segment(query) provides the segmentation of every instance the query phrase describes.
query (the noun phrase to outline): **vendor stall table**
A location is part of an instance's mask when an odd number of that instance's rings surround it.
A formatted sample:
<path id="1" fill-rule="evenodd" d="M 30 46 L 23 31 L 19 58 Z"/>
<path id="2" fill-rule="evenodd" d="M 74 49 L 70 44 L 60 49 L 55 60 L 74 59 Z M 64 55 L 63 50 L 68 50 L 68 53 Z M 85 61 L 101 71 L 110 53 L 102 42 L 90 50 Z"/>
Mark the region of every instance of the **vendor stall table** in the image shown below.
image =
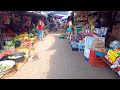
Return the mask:
<path id="1" fill-rule="evenodd" d="M 103 57 L 99 57 L 109 66 L 113 65 L 107 60 Z M 117 72 L 120 71 L 115 68 L 111 70 L 113 70 L 113 71 Z"/>
<path id="2" fill-rule="evenodd" d="M 2 75 L 0 75 L 1 80 L 2 79 L 5 79 L 10 77 L 14 75 L 17 71 L 21 69 L 24 64 L 28 61 L 28 58 L 30 56 L 30 52 L 34 49 L 34 45 L 36 42 L 32 45 L 33 46 L 29 48 L 29 50 L 28 57 L 24 57 L 26 58 L 23 60 L 23 62 L 16 63 L 16 64 L 13 69 L 13 70 L 6 74 Z"/>

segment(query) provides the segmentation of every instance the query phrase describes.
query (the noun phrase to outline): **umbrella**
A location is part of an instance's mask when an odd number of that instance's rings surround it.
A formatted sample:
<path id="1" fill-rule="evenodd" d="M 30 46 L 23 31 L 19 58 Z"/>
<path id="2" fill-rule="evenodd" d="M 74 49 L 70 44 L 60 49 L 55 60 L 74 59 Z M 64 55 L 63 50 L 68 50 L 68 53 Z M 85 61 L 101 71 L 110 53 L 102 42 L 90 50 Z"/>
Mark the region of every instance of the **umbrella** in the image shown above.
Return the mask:
<path id="1" fill-rule="evenodd" d="M 61 18 L 61 20 L 65 20 L 69 17 L 67 16 L 65 16 Z"/>
<path id="2" fill-rule="evenodd" d="M 61 15 L 59 15 L 57 14 L 53 16 L 56 18 L 60 19 L 65 16 Z"/>

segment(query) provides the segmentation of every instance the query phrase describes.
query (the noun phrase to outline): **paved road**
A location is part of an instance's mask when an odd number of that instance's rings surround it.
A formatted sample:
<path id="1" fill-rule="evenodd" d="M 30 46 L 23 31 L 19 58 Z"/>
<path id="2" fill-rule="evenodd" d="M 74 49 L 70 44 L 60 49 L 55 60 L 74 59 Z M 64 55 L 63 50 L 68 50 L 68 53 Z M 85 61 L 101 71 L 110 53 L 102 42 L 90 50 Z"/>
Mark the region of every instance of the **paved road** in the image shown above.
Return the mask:
<path id="1" fill-rule="evenodd" d="M 82 52 L 76 52 L 72 51 L 68 40 L 62 40 L 58 38 L 59 36 L 63 31 L 59 31 L 57 32 L 51 33 L 46 37 L 44 41 L 37 43 L 34 51 L 32 51 L 31 56 L 31 57 L 27 63 L 11 78 L 16 79 L 117 79 L 120 77 L 115 73 L 109 68 L 107 67 L 92 67 L 89 63 L 85 62 L 84 57 Z"/>

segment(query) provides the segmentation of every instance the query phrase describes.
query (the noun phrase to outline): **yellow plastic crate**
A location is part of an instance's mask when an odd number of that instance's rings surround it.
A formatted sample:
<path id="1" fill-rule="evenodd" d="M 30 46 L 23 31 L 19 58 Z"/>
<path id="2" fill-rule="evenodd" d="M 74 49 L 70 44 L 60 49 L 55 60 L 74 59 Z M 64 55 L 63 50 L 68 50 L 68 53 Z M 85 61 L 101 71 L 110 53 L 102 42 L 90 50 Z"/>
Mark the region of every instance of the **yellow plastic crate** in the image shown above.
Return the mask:
<path id="1" fill-rule="evenodd" d="M 115 62 L 117 57 L 110 55 L 109 58 L 112 62 Z"/>
<path id="2" fill-rule="evenodd" d="M 109 50 L 108 53 L 110 55 L 117 57 L 119 56 L 118 52 L 111 50 Z"/>
<path id="3" fill-rule="evenodd" d="M 111 55 L 115 55 L 117 53 L 115 51 L 111 50 L 110 50 L 107 52 Z"/>

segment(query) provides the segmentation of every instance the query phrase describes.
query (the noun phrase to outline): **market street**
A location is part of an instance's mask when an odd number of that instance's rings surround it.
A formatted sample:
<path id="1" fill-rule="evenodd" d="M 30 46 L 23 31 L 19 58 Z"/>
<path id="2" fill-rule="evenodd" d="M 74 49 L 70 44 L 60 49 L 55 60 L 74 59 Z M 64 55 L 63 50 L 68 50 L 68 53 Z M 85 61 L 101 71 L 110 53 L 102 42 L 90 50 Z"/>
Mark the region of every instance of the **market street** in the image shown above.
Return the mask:
<path id="1" fill-rule="evenodd" d="M 68 40 L 64 39 L 59 39 L 59 35 L 64 32 L 62 31 L 56 31 L 58 32 L 53 32 L 49 34 L 49 35 L 45 37 L 44 41 L 36 43 L 35 46 L 35 51 L 34 49 L 31 53 L 31 58 L 29 58 L 28 62 L 18 71 L 10 78 L 17 79 L 117 79 L 119 78 L 118 74 L 113 72 L 109 67 L 93 67 L 88 63 L 84 60 L 84 57 L 82 52 L 72 51 L 71 47 Z"/>

